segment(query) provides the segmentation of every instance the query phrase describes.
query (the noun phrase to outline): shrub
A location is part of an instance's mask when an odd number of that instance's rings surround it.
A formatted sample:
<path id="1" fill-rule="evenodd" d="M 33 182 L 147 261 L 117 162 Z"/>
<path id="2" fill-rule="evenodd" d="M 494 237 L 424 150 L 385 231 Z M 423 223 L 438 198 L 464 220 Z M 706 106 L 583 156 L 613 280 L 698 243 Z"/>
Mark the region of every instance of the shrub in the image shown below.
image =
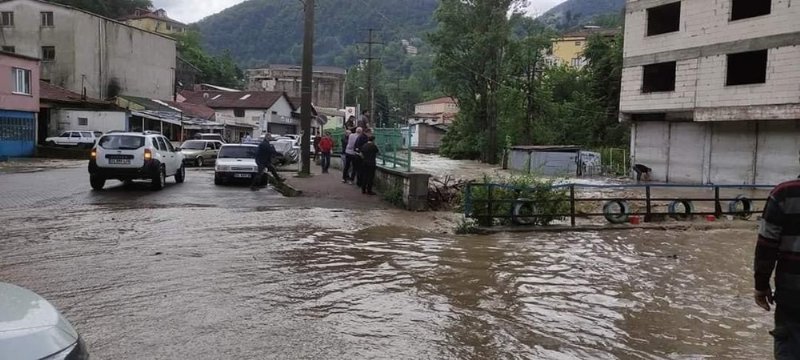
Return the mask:
<path id="1" fill-rule="evenodd" d="M 462 197 L 461 209 L 465 209 L 467 205 L 466 201 L 471 198 L 471 217 L 477 220 L 479 225 L 484 226 L 512 224 L 511 216 L 514 205 L 514 200 L 521 199 L 528 199 L 533 206 L 532 208 L 523 206 L 521 217 L 533 225 L 544 226 L 564 217 L 555 214 L 564 214 L 570 211 L 568 190 L 564 189 L 553 189 L 553 181 L 537 179 L 531 176 L 517 176 L 492 178 L 484 175 L 483 184 L 493 184 L 491 192 L 492 201 L 491 212 L 492 216 L 507 216 L 503 218 L 489 218 L 489 186 L 472 186 L 470 197 L 466 196 Z"/>

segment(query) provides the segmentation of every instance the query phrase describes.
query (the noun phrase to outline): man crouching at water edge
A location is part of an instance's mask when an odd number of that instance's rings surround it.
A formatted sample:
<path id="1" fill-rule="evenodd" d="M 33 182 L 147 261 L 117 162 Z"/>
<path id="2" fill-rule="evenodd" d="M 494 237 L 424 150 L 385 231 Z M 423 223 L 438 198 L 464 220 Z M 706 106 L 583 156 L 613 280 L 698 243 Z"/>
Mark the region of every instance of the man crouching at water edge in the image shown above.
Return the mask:
<path id="1" fill-rule="evenodd" d="M 800 359 L 800 179 L 779 184 L 770 195 L 763 213 L 755 254 L 754 268 L 755 272 L 755 302 L 764 310 L 769 311 L 771 303 L 775 305 L 775 329 L 770 333 L 774 338 L 774 356 L 779 360 Z M 769 282 L 774 269 L 775 273 L 775 290 L 774 295 Z"/>

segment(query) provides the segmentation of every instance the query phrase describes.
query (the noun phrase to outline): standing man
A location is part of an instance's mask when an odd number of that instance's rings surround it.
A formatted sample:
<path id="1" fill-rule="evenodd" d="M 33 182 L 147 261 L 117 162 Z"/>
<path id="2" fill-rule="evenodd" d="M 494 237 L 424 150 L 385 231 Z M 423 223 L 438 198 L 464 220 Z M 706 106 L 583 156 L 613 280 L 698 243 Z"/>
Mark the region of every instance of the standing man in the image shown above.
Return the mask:
<path id="1" fill-rule="evenodd" d="M 363 157 L 362 161 L 361 172 L 359 176 L 359 180 L 363 194 L 376 195 L 373 191 L 373 186 L 377 163 L 377 156 L 380 152 L 374 142 L 376 137 L 369 135 L 367 143 L 361 147 L 361 156 Z"/>
<path id="2" fill-rule="evenodd" d="M 355 158 L 355 172 L 357 176 L 356 181 L 357 186 L 361 187 L 363 185 L 361 175 L 361 166 L 363 163 L 363 157 L 359 154 L 361 154 L 361 149 L 369 140 L 369 138 L 372 134 L 371 130 L 366 127 L 356 140 L 355 147 L 355 152 L 360 155 Z"/>
<path id="3" fill-rule="evenodd" d="M 250 133 L 247 133 L 244 139 L 244 143 L 250 143 L 252 141 L 252 137 L 251 137 Z"/>
<path id="4" fill-rule="evenodd" d="M 354 181 L 358 172 L 358 154 L 356 150 L 356 141 L 362 134 L 363 131 L 361 127 L 357 128 L 355 133 L 349 135 L 348 140 L 345 150 L 347 158 L 347 164 L 343 171 L 343 183 L 349 182 L 352 184 Z"/>
<path id="5" fill-rule="evenodd" d="M 269 170 L 275 179 L 277 181 L 281 182 L 285 180 L 278 175 L 277 171 L 272 163 L 272 158 L 277 152 L 270 143 L 267 136 L 258 146 L 256 153 L 257 172 L 253 179 L 251 186 L 251 191 L 259 191 L 265 169 Z"/>
<path id="6" fill-rule="evenodd" d="M 321 161 L 322 173 L 327 173 L 330 166 L 331 159 L 331 155 L 333 148 L 333 141 L 330 132 L 326 132 L 324 136 L 320 139 L 319 144 L 319 149 L 321 153 Z"/>
<path id="7" fill-rule="evenodd" d="M 800 179 L 779 184 L 770 195 L 763 212 L 755 254 L 754 268 L 755 272 L 755 303 L 768 312 L 771 304 L 775 304 L 775 328 L 771 333 L 774 338 L 774 356 L 778 360 L 800 359 Z M 771 290 L 770 281 L 773 271 L 775 272 L 775 293 Z"/>

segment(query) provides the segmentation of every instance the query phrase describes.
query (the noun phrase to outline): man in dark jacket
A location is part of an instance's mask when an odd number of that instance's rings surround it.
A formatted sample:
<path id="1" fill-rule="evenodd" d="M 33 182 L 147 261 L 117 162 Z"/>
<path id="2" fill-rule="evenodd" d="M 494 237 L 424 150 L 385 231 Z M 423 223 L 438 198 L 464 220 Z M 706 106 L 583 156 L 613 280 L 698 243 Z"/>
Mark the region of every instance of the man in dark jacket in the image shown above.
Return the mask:
<path id="1" fill-rule="evenodd" d="M 373 187 L 377 163 L 377 156 L 380 152 L 379 148 L 374 144 L 375 138 L 374 136 L 369 136 L 367 142 L 360 148 L 360 152 L 362 159 L 361 172 L 359 176 L 360 185 L 362 190 L 362 194 L 375 195 L 373 191 Z"/>
<path id="2" fill-rule="evenodd" d="M 779 184 L 771 193 L 765 207 L 761 222 L 755 254 L 754 268 L 755 278 L 755 303 L 768 312 L 771 304 L 775 304 L 775 328 L 771 333 L 774 338 L 774 355 L 777 360 L 800 359 L 800 179 Z M 775 293 L 773 293 L 769 282 L 774 270 L 775 276 Z"/>
<path id="3" fill-rule="evenodd" d="M 364 131 L 360 134 L 356 140 L 355 144 L 355 148 L 356 153 L 360 153 L 362 148 L 369 140 L 372 135 L 371 129 L 364 129 Z M 361 167 L 363 163 L 363 159 L 361 156 L 357 156 L 354 160 L 354 168 L 356 176 L 356 182 L 357 186 L 361 187 L 363 185 L 361 179 Z"/>
<path id="4" fill-rule="evenodd" d="M 269 137 L 265 137 L 263 141 L 258 146 L 256 153 L 257 172 L 251 184 L 251 190 L 258 191 L 261 184 L 265 169 L 270 171 L 276 181 L 284 181 L 284 179 L 278 175 L 277 171 L 272 163 L 273 156 L 278 153 L 269 141 Z"/>

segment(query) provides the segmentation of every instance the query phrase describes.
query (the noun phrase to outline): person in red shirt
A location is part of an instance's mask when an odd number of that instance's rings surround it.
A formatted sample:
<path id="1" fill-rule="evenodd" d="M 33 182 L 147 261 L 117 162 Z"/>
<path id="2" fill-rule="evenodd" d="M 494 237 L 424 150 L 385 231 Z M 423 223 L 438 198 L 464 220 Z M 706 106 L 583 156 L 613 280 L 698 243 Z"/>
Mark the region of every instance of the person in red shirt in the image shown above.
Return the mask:
<path id="1" fill-rule="evenodd" d="M 323 173 L 328 173 L 331 161 L 331 156 L 333 148 L 333 141 L 330 132 L 326 132 L 322 138 L 319 143 L 319 149 L 321 153 L 321 164 Z"/>

